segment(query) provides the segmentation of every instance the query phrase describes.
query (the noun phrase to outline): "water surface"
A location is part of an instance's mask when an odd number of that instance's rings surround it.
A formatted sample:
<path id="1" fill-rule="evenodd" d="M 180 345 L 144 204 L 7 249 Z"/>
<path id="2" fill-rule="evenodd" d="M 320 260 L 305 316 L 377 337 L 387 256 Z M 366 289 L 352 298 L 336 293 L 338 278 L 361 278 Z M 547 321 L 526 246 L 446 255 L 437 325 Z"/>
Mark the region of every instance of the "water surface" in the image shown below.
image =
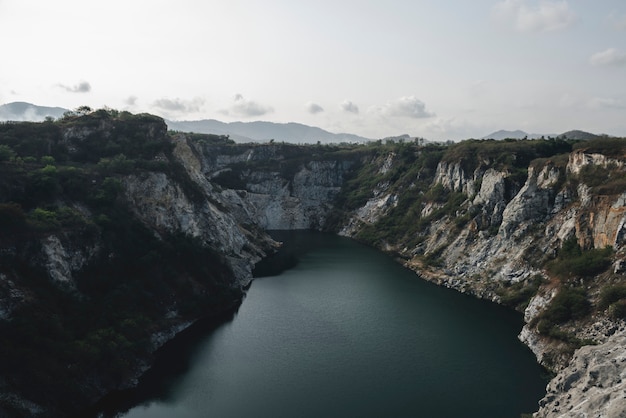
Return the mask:
<path id="1" fill-rule="evenodd" d="M 193 343 L 186 355 L 184 372 L 164 378 L 165 391 L 158 398 L 134 407 L 123 416 L 128 418 L 273 417 L 440 417 L 519 418 L 520 414 L 534 411 L 544 391 L 545 383 L 532 353 L 515 338 L 522 325 L 519 315 L 503 308 L 423 281 L 385 255 L 344 238 L 312 232 L 284 232 L 276 236 L 285 242 L 285 253 L 257 270 L 270 275 L 255 280 L 235 318 Z M 170 355 L 166 362 L 178 362 L 176 355 Z M 281 273 L 276 272 L 286 263 L 289 268 Z"/>

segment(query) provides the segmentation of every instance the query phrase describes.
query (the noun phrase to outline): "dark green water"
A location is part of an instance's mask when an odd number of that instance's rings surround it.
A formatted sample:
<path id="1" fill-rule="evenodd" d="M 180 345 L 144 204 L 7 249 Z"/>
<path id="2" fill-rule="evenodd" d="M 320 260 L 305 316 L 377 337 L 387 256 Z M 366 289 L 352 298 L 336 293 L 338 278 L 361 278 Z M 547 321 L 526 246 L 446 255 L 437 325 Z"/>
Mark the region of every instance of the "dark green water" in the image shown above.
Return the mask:
<path id="1" fill-rule="evenodd" d="M 534 411 L 546 385 L 532 353 L 515 338 L 522 325 L 519 315 L 495 305 L 426 283 L 384 255 L 347 239 L 311 232 L 279 233 L 278 239 L 285 241 L 288 253 L 264 265 L 263 271 L 274 274 L 254 281 L 243 304 L 234 319 L 195 342 L 188 357 L 186 371 L 165 380 L 166 395 L 133 408 L 124 416 L 128 418 L 273 417 L 336 417 L 519 418 L 520 414 Z M 286 260 L 292 267 L 279 274 L 275 272 Z M 176 356 L 166 360 L 176 362 Z"/>

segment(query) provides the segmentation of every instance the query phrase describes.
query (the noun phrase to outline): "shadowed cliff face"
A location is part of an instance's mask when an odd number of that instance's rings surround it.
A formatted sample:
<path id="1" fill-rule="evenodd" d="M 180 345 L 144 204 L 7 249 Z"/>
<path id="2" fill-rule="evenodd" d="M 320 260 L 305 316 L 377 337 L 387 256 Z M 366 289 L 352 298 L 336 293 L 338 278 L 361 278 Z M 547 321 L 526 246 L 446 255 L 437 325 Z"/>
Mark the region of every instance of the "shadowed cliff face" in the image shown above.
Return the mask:
<path id="1" fill-rule="evenodd" d="M 28 387 L 30 375 L 6 362 L 2 367 L 0 410 L 16 416 L 75 411 L 108 391 L 129 386 L 150 363 L 153 351 L 197 318 L 237 306 L 255 263 L 277 246 L 262 230 L 266 229 L 327 229 L 359 240 L 394 255 L 424 279 L 520 310 L 527 322 L 520 336 L 544 365 L 559 373 L 539 414 L 552 417 L 558 401 L 582 385 L 557 383 L 579 381 L 578 359 L 565 368 L 577 348 L 592 341 L 603 344 L 578 350 L 574 358 L 592 358 L 600 365 L 606 350 L 620 350 L 626 295 L 623 270 L 626 211 L 626 184 L 623 180 L 625 141 L 607 139 L 573 145 L 564 141 L 467 141 L 456 145 L 372 144 L 365 146 L 304 146 L 284 144 L 238 144 L 215 135 L 167 134 L 162 120 L 146 115 L 98 111 L 84 117 L 73 117 L 54 123 L 0 125 L 0 145 L 5 145 L 0 189 L 0 332 L 16 343 L 3 346 L 2 358 L 35 365 L 36 383 Z M 607 399 L 606 405 L 588 404 L 609 411 L 615 408 L 613 387 L 596 385 L 598 399 Z M 61 369 L 71 385 L 35 395 L 33 387 L 46 389 L 59 379 Z M 613 382 L 613 368 L 598 366 L 597 382 Z M 50 359 L 42 363 L 37 352 L 22 348 L 42 346 Z M 107 368 L 113 355 L 124 362 Z M 569 403 L 584 413 L 586 406 Z M 585 379 L 585 388 L 597 380 Z"/>

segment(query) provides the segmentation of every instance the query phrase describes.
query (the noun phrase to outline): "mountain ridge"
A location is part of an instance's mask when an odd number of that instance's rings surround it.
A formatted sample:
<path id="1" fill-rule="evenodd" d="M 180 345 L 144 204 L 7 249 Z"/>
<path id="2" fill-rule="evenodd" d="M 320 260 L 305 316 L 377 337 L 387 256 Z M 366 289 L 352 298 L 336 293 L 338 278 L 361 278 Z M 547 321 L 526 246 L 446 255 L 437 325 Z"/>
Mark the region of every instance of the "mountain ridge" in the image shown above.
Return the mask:
<path id="1" fill-rule="evenodd" d="M 371 141 L 373 139 L 349 133 L 332 133 L 321 128 L 295 122 L 280 123 L 265 121 L 257 121 L 245 122 L 241 121 L 225 122 L 214 119 L 209 119 L 178 121 L 169 120 L 164 118 L 169 130 L 207 134 L 227 135 L 237 142 L 266 142 L 272 140 L 282 142 L 305 143 L 330 143 L 353 142 L 362 143 Z M 59 118 L 72 110 L 59 107 L 53 107 L 41 106 L 26 102 L 13 102 L 0 105 L 0 121 L 28 121 L 39 122 L 43 121 L 48 117 Z"/>
<path id="2" fill-rule="evenodd" d="M 520 129 L 516 130 L 499 130 L 491 133 L 481 138 L 482 139 L 492 139 L 496 140 L 511 139 L 529 139 L 552 138 L 559 138 L 579 140 L 584 140 L 595 139 L 604 136 L 581 130 L 570 130 L 560 134 L 546 134 L 528 133 Z"/>

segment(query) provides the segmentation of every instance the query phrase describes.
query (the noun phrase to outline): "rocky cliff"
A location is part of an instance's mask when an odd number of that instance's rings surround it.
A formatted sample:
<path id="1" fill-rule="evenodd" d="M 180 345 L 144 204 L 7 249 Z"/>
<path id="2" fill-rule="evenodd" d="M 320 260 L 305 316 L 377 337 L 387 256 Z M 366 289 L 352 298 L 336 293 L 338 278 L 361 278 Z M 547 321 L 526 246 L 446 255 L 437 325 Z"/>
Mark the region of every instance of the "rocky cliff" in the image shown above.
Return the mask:
<path id="1" fill-rule="evenodd" d="M 220 191 L 193 170 L 186 141 L 171 139 L 162 120 L 148 115 L 133 115 L 106 110 L 80 117 L 70 116 L 54 123 L 0 125 L 0 145 L 7 158 L 0 162 L 0 325 L 3 343 L 0 349 L 0 416 L 72 416 L 108 392 L 132 386 L 151 363 L 153 353 L 176 334 L 199 318 L 223 315 L 236 310 L 251 279 L 254 264 L 275 248 L 276 243 L 252 222 L 245 224 L 229 211 Z"/>
<path id="2" fill-rule="evenodd" d="M 104 110 L 81 117 L 76 116 L 54 123 L 0 125 L 3 179 L 0 183 L 0 329 L 14 343 L 4 347 L 0 357 L 32 362 L 42 370 L 35 385 L 45 389 L 59 372 L 80 385 L 51 391 L 49 397 L 34 396 L 21 371 L 2 363 L 0 407 L 16 416 L 45 415 L 46 411 L 70 411 L 112 389 L 129 386 L 149 363 L 152 351 L 199 317 L 235 307 L 251 277 L 253 265 L 276 245 L 262 230 L 266 229 L 324 229 L 348 236 L 390 253 L 422 278 L 521 311 L 526 323 L 519 337 L 555 375 L 536 417 L 608 415 L 624 407 L 621 384 L 626 288 L 624 273 L 626 206 L 625 158 L 626 141 L 608 138 L 576 143 L 559 140 L 509 141 L 467 141 L 452 145 L 396 143 L 349 146 L 303 146 L 283 144 L 237 144 L 216 135 L 168 134 L 159 118 Z M 19 352 L 20 347 L 57 346 L 52 365 L 36 361 L 38 350 Z M 79 395 L 72 404 L 57 400 L 63 391 Z M 71 320 L 80 311 L 82 320 Z"/>
<path id="3" fill-rule="evenodd" d="M 534 150 L 530 159 L 518 145 L 502 143 L 497 147 L 508 160 L 504 164 L 480 146 L 495 146 L 491 143 L 462 145 L 467 153 L 449 148 L 419 193 L 414 192 L 419 179 L 399 157 L 394 165 L 409 175 L 396 175 L 393 182 L 381 178 L 366 202 L 348 213 L 340 233 L 364 240 L 396 255 L 403 264 L 427 280 L 524 311 L 525 324 L 519 338 L 532 349 L 539 362 L 557 374 L 550 384 L 536 417 L 579 416 L 617 416 L 625 410 L 621 380 L 623 372 L 624 298 L 626 291 L 622 266 L 624 257 L 624 225 L 626 214 L 623 164 L 625 144 L 613 141 L 597 150 L 578 145 L 578 149 L 564 153 L 561 144 L 547 152 L 539 142 L 525 144 Z M 379 171 L 389 166 L 390 153 L 375 160 Z M 397 223 L 408 225 L 405 229 L 387 233 Z M 411 219 L 406 219 L 406 212 L 412 213 Z"/>

